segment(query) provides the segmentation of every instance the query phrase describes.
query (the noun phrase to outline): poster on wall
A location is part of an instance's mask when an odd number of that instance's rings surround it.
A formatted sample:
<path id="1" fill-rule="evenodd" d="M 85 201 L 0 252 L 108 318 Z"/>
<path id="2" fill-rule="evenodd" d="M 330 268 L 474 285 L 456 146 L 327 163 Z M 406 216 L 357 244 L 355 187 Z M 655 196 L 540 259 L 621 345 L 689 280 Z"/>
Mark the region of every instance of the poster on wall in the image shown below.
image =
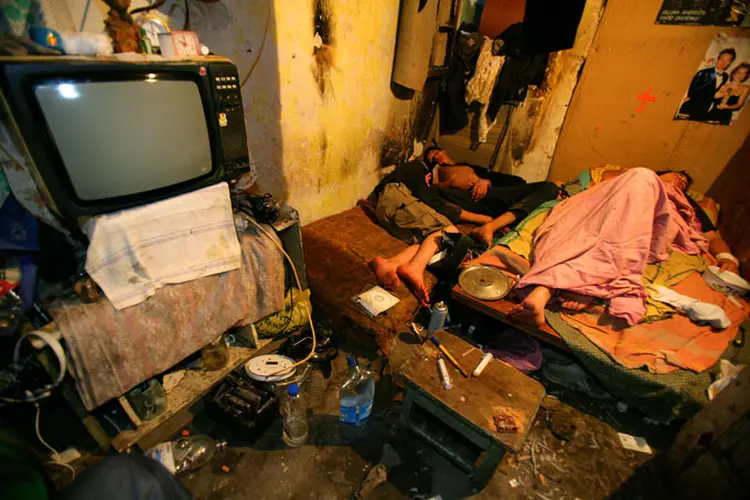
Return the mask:
<path id="1" fill-rule="evenodd" d="M 750 8 L 750 0 L 664 0 L 655 24 L 684 25 L 731 26 L 750 26 L 750 16 L 747 15 Z"/>
<path id="2" fill-rule="evenodd" d="M 689 120 L 719 125 L 729 125 L 735 121 L 745 106 L 750 90 L 750 38 L 730 38 L 720 34 L 713 39 L 697 71 L 690 81 L 674 119 Z"/>

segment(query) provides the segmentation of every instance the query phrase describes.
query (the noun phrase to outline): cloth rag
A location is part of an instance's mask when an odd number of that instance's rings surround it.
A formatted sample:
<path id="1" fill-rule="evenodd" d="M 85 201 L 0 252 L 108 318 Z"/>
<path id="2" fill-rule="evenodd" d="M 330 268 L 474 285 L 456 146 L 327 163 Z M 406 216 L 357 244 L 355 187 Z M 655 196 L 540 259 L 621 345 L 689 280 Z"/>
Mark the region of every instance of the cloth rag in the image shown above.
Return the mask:
<path id="1" fill-rule="evenodd" d="M 138 304 L 154 294 L 158 288 L 236 269 L 241 265 L 241 249 L 237 238 L 232 211 L 228 184 L 221 183 L 189 193 L 143 206 L 93 218 L 87 227 L 90 240 L 86 261 L 86 271 L 102 289 L 117 310 Z"/>
<path id="2" fill-rule="evenodd" d="M 659 301 L 669 304 L 686 313 L 690 319 L 696 322 L 704 322 L 718 329 L 724 329 L 730 326 L 731 322 L 722 308 L 718 305 L 701 302 L 700 300 L 688 297 L 666 287 L 658 285 L 651 285 L 649 290 L 654 292 L 651 297 Z"/>
<path id="3" fill-rule="evenodd" d="M 574 328 L 620 365 L 632 369 L 647 368 L 649 372 L 656 374 L 666 374 L 682 369 L 701 372 L 715 365 L 736 335 L 740 325 L 747 316 L 747 307 L 743 302 L 738 306 L 725 295 L 710 288 L 700 274 L 693 273 L 672 288 L 680 294 L 721 307 L 732 323 L 728 328 L 718 331 L 710 326 L 697 324 L 684 315 L 676 314 L 666 319 L 629 326 L 624 319 L 614 318 L 599 305 L 580 312 L 565 312 L 559 315 L 563 321 Z"/>

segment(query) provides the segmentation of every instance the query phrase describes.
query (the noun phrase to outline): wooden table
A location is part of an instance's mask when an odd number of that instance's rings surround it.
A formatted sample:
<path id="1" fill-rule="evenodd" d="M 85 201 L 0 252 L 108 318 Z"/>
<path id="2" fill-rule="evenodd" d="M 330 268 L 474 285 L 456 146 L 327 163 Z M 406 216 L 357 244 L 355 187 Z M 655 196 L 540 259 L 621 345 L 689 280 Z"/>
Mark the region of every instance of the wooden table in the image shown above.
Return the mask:
<path id="1" fill-rule="evenodd" d="M 401 420 L 402 426 L 413 432 L 436 448 L 463 469 L 470 473 L 479 484 L 486 484 L 506 450 L 516 453 L 521 450 L 523 443 L 530 431 L 545 391 L 541 384 L 500 360 L 492 360 L 478 378 L 465 378 L 458 373 L 447 360 L 453 386 L 449 391 L 442 386 L 438 372 L 436 358 L 439 351 L 432 343 L 428 342 L 415 351 L 402 369 L 402 373 L 406 380 L 406 392 Z M 414 416 L 419 410 L 432 416 L 438 427 L 446 425 L 476 447 L 485 451 L 475 462 L 464 457 L 442 439 L 439 432 L 430 431 L 430 424 L 416 425 Z M 467 372 L 471 373 L 485 353 L 450 333 L 440 331 L 435 336 L 458 361 Z M 518 428 L 516 433 L 497 433 L 493 420 L 495 415 L 507 415 L 513 417 Z"/>
<path id="2" fill-rule="evenodd" d="M 560 335 L 546 323 L 540 327 L 519 321 L 508 315 L 509 311 L 518 304 L 508 299 L 504 299 L 493 301 L 488 301 L 477 299 L 469 295 L 457 284 L 452 290 L 451 297 L 465 306 L 482 313 L 528 334 L 540 341 L 569 352 L 570 350 Z"/>

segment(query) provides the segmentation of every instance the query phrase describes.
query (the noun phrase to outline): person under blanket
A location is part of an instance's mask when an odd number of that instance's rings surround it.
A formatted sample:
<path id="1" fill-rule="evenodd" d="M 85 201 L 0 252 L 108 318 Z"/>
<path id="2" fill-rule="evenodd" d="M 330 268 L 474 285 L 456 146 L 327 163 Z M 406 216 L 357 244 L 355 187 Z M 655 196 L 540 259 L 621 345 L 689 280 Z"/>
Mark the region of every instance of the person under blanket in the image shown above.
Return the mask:
<path id="1" fill-rule="evenodd" d="M 541 206 L 513 230 L 500 240 L 496 246 L 465 265 L 483 264 L 496 266 L 522 275 L 533 269 L 530 264 L 532 249 L 531 243 L 537 230 L 548 216 L 556 203 L 550 202 Z M 708 243 L 708 251 L 717 258 L 719 267 L 737 273 L 737 265 L 730 254 L 728 245 L 723 241 L 708 217 L 698 205 L 688 199 L 689 209 L 683 206 L 679 213 L 682 217 L 690 220 L 700 230 Z M 534 289 L 526 298 L 522 304 L 513 311 L 520 318 L 536 324 L 544 323 L 543 309 L 552 295 L 552 288 L 541 286 Z M 671 185 L 685 199 L 684 192 L 690 184 L 691 180 L 687 173 L 666 171 L 658 175 L 664 185 Z M 594 297 L 564 291 L 561 295 L 561 307 L 574 310 L 582 310 L 592 302 Z M 635 173 L 627 174 L 633 184 L 651 184 L 654 174 L 644 169 L 634 169 Z M 637 208 L 635 203 L 631 208 Z M 568 231 L 571 235 L 576 233 Z"/>
<path id="2" fill-rule="evenodd" d="M 561 188 L 553 182 L 526 183 L 521 177 L 494 172 L 487 169 L 466 164 L 458 164 L 443 150 L 437 147 L 430 147 L 424 154 L 425 161 L 432 169 L 432 184 L 438 191 L 441 197 L 467 211 L 489 216 L 490 220 L 478 223 L 482 225 L 471 232 L 471 236 L 490 247 L 496 232 L 511 225 L 527 216 L 537 207 L 547 201 L 557 199 Z"/>
<path id="3" fill-rule="evenodd" d="M 533 245 L 536 231 L 546 219 L 550 211 L 563 200 L 551 200 L 539 206 L 521 222 L 500 238 L 495 240 L 494 246 L 476 258 L 465 263 L 464 267 L 482 264 L 497 267 L 519 275 L 524 275 L 530 270 L 533 257 Z M 665 182 L 676 185 L 685 195 L 701 225 L 701 229 L 714 250 L 713 256 L 723 253 L 729 253 L 729 247 L 721 238 L 714 224 L 701 206 L 691 197 L 686 193 L 693 181 L 691 176 L 685 171 L 660 171 L 656 174 Z M 730 258 L 717 259 L 718 266 L 723 270 L 727 270 L 739 274 L 738 265 Z M 607 171 L 601 182 L 617 177 L 627 170 Z M 581 307 L 579 303 L 570 302 L 567 304 L 574 308 Z"/>

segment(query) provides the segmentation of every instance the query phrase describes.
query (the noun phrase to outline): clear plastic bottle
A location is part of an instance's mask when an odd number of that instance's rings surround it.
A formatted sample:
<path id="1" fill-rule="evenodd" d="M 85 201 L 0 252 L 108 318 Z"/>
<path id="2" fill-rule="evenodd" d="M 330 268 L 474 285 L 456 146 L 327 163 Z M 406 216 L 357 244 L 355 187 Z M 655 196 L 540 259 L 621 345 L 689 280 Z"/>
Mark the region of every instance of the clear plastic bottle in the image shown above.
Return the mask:
<path id="1" fill-rule="evenodd" d="M 285 443 L 291 447 L 298 447 L 304 445 L 308 439 L 308 426 L 306 409 L 299 395 L 299 387 L 297 383 L 293 383 L 288 386 L 286 396 L 282 402 L 283 431 L 282 436 Z"/>
<path id="2" fill-rule="evenodd" d="M 209 462 L 216 452 L 225 449 L 227 445 L 226 441 L 221 440 L 217 441 L 210 437 L 205 435 L 193 435 L 195 436 L 182 437 L 170 443 L 164 443 L 171 445 L 171 452 L 174 465 L 175 473 L 179 474 L 186 471 L 198 469 Z"/>
<path id="3" fill-rule="evenodd" d="M 360 367 L 354 355 L 348 355 L 347 360 L 350 369 L 349 374 L 340 388 L 340 426 L 343 437 L 350 441 L 357 441 L 364 437 L 366 423 L 371 413 L 374 399 L 375 383 L 372 373 Z"/>

